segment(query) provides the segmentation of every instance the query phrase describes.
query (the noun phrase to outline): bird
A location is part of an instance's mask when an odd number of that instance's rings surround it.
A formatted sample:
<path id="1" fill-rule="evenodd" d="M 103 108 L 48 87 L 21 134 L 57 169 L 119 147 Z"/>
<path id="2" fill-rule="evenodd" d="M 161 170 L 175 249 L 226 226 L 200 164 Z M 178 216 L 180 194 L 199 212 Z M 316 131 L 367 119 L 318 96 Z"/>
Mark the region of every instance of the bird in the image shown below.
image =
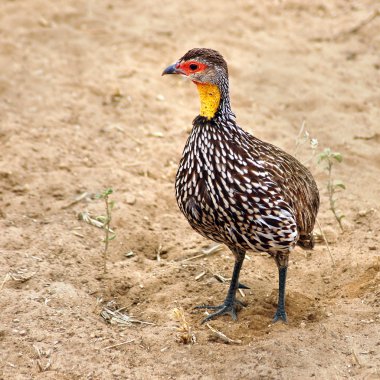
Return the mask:
<path id="1" fill-rule="evenodd" d="M 237 288 L 248 288 L 239 282 L 239 277 L 246 251 L 265 252 L 274 258 L 278 269 L 278 301 L 273 323 L 281 320 L 287 323 L 287 317 L 285 305 L 285 289 L 289 255 L 297 244 L 305 249 L 312 249 L 314 245 L 313 230 L 320 203 L 317 185 L 310 171 L 295 158 L 278 147 L 257 138 L 244 130 L 238 125 L 230 104 L 228 67 L 226 61 L 218 51 L 207 48 L 193 48 L 163 71 L 162 75 L 177 74 L 188 78 L 196 85 L 200 100 L 200 111 L 193 121 L 193 126 L 184 148 L 177 172 L 175 183 L 176 200 L 180 209 L 193 229 L 203 236 L 216 242 L 225 244 L 233 253 L 235 260 L 232 276 L 225 300 L 219 306 L 201 305 L 195 308 L 213 311 L 201 322 L 203 323 L 223 315 L 229 315 L 236 321 L 238 312 L 246 305 L 236 298 Z"/>

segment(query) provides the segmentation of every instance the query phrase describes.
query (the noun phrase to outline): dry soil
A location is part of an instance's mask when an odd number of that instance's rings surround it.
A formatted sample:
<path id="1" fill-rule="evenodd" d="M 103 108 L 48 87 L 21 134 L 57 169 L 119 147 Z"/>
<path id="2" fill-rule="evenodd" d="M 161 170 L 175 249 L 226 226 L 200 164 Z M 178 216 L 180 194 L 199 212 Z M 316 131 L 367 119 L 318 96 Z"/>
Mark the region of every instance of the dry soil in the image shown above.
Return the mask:
<path id="1" fill-rule="evenodd" d="M 380 171 L 380 6 L 378 1 L 315 0 L 263 1 L 109 1 L 3 0 L 0 4 L 0 226 L 0 379 L 321 379 L 380 379 L 379 175 Z M 243 294 L 247 306 L 240 313 L 237 323 L 225 316 L 209 324 L 239 343 L 228 344 L 215 337 L 208 327 L 200 324 L 204 312 L 192 312 L 193 305 L 221 302 L 229 284 L 217 281 L 215 274 L 230 278 L 234 259 L 227 250 L 190 260 L 212 244 L 192 231 L 176 206 L 173 177 L 199 104 L 194 86 L 178 77 L 161 77 L 162 70 L 192 47 L 208 47 L 220 50 L 229 63 L 232 104 L 240 125 L 258 137 L 281 147 L 307 164 L 317 179 L 321 195 L 320 221 L 329 240 L 335 267 L 323 241 L 309 254 L 297 248 L 291 255 L 287 292 L 289 324 L 271 325 L 277 294 L 277 268 L 270 257 L 249 252 L 240 279 L 251 288 Z M 343 154 L 343 162 L 334 166 L 333 175 L 347 186 L 337 197 L 337 207 L 344 216 L 342 233 L 329 209 L 326 187 L 328 177 L 302 136 L 296 142 L 303 120 L 310 137 L 318 139 L 317 153 L 328 147 Z M 109 186 L 115 190 L 111 197 L 116 203 L 111 224 L 117 238 L 109 243 L 108 274 L 102 275 L 103 231 L 78 219 L 78 214 L 87 211 L 94 217 L 104 214 L 104 203 L 93 196 Z M 149 324 L 109 323 L 100 315 L 106 304 Z M 182 308 L 197 343 L 183 344 L 173 313 L 174 308 Z"/>

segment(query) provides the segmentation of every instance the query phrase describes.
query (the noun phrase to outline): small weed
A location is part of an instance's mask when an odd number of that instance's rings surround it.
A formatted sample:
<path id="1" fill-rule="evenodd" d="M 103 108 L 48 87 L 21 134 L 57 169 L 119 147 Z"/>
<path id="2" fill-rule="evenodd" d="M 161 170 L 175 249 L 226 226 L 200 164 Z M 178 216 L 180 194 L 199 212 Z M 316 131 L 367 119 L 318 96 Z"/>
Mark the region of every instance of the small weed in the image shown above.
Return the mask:
<path id="1" fill-rule="evenodd" d="M 177 331 L 176 340 L 178 343 L 187 344 L 192 344 L 196 343 L 196 337 L 194 333 L 193 334 L 192 329 L 190 325 L 187 321 L 185 317 L 184 310 L 181 308 L 174 308 L 172 312 L 173 312 L 173 316 L 179 325 L 178 327 L 177 325 Z"/>
<path id="2" fill-rule="evenodd" d="M 104 275 L 107 271 L 107 258 L 108 246 L 110 241 L 116 239 L 116 234 L 110 230 L 110 225 L 112 217 L 112 210 L 115 204 L 116 203 L 108 198 L 113 192 L 112 188 L 107 188 L 101 194 L 97 194 L 96 198 L 103 199 L 105 203 L 105 207 L 106 215 L 99 216 L 95 219 L 102 223 L 103 228 L 105 235 L 103 240 L 104 244 L 103 255 L 103 267 Z"/>
<path id="3" fill-rule="evenodd" d="M 297 159 L 300 149 L 306 144 L 308 144 L 311 153 L 309 158 L 303 161 L 303 164 L 306 165 L 311 161 L 313 161 L 315 156 L 316 150 L 318 146 L 318 141 L 316 138 L 312 138 L 306 128 L 306 124 L 305 120 L 303 120 L 298 134 L 296 138 L 296 141 L 294 155 Z"/>
<path id="4" fill-rule="evenodd" d="M 295 158 L 301 149 L 299 148 L 303 148 L 306 143 L 307 147 L 310 149 L 309 153 L 309 157 L 302 162 L 305 165 L 310 162 L 315 163 L 314 159 L 316 155 L 316 151 L 318 147 L 318 141 L 316 138 L 312 138 L 310 134 L 306 128 L 306 124 L 305 120 L 303 120 L 298 134 L 296 138 L 296 145 L 294 155 Z M 335 261 L 332 255 L 332 253 L 327 240 L 321 224 L 316 217 L 316 222 L 320 230 L 321 236 L 325 243 L 332 262 L 333 266 L 335 266 Z M 326 149 L 324 152 L 318 155 L 318 163 L 324 160 Z M 331 173 L 332 166 L 330 170 Z M 335 202 L 332 203 L 335 205 Z M 331 206 L 331 200 L 330 203 Z"/>
<path id="5" fill-rule="evenodd" d="M 327 187 L 330 206 L 330 209 L 338 223 L 341 230 L 343 231 L 342 220 L 345 216 L 338 211 L 336 207 L 336 194 L 346 188 L 343 182 L 339 180 L 334 180 L 332 173 L 334 164 L 341 163 L 343 159 L 342 154 L 338 152 L 334 152 L 329 148 L 325 148 L 323 152 L 318 155 L 318 164 L 324 164 L 324 167 L 328 174 L 328 180 Z"/>

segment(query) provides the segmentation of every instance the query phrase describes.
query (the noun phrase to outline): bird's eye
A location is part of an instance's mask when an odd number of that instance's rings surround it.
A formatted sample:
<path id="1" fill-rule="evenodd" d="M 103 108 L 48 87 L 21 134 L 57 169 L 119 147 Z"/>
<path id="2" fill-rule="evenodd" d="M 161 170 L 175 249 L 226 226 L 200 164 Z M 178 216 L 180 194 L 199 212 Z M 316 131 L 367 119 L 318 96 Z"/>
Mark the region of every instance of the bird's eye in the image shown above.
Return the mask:
<path id="1" fill-rule="evenodd" d="M 189 67 L 192 71 L 196 71 L 194 70 L 198 69 L 198 65 L 193 63 L 189 65 Z"/>

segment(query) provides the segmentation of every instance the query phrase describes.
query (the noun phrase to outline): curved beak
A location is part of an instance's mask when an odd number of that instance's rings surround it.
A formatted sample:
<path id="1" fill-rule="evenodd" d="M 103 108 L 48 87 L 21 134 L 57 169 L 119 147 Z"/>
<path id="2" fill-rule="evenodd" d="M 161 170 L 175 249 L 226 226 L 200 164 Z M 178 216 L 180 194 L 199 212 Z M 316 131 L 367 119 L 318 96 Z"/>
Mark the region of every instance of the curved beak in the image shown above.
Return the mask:
<path id="1" fill-rule="evenodd" d="M 179 67 L 178 62 L 175 63 L 169 66 L 163 71 L 162 76 L 164 75 L 171 74 L 185 74 Z"/>

